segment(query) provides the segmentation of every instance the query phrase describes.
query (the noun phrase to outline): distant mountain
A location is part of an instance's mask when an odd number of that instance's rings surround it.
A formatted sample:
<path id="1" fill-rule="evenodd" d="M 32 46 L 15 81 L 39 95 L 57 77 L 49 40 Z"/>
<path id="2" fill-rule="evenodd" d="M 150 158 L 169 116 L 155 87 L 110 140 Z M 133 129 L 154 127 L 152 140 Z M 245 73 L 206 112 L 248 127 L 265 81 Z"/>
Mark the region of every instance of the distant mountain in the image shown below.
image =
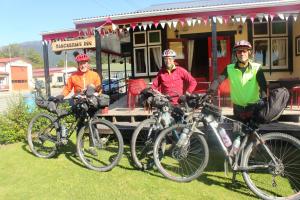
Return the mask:
<path id="1" fill-rule="evenodd" d="M 43 60 L 43 52 L 42 41 L 29 41 L 27 42 L 19 43 L 20 46 L 25 49 L 29 49 L 31 48 L 35 50 L 41 55 L 41 56 Z M 51 50 L 51 46 L 49 44 L 48 48 L 48 52 L 49 66 L 52 67 L 56 66 L 59 61 L 59 60 L 63 59 L 64 61 L 65 57 L 65 55 L 63 52 L 61 55 L 57 55 Z M 68 61 L 74 61 L 73 52 L 74 51 L 67 51 L 67 55 Z"/>

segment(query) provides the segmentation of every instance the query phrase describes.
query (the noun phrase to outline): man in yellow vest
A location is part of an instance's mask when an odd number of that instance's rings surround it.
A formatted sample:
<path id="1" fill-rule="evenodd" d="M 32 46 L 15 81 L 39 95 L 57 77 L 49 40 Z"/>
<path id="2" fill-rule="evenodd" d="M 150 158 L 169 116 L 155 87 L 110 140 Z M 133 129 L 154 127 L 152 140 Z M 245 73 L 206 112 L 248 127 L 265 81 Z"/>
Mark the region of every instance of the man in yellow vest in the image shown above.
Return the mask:
<path id="1" fill-rule="evenodd" d="M 214 93 L 221 82 L 228 78 L 230 83 L 230 93 L 233 104 L 233 111 L 235 117 L 242 121 L 247 122 L 255 117 L 256 121 L 263 123 L 272 121 L 274 118 L 278 117 L 285 107 L 289 98 L 289 94 L 288 89 L 282 88 L 272 91 L 271 98 L 267 99 L 267 86 L 265 77 L 260 64 L 251 61 L 252 51 L 251 53 L 252 47 L 248 41 L 243 40 L 236 42 L 233 49 L 237 59 L 237 63 L 229 64 L 224 71 L 212 84 L 209 90 L 210 93 Z"/>

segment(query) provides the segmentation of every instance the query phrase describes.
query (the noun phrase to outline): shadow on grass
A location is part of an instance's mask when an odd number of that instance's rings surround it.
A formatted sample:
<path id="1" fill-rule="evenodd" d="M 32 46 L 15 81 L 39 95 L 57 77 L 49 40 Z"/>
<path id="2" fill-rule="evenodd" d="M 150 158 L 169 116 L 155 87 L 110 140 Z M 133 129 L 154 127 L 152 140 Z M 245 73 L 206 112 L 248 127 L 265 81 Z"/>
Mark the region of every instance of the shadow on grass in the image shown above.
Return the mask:
<path id="1" fill-rule="evenodd" d="M 210 185 L 215 185 L 226 188 L 227 189 L 244 195 L 254 197 L 252 198 L 256 198 L 258 197 L 252 194 L 251 195 L 251 190 L 243 184 L 245 183 L 237 180 L 233 183 L 231 182 L 231 178 L 224 177 L 212 174 L 203 173 L 197 180 L 205 184 Z M 213 179 L 216 178 L 223 180 L 222 181 L 218 181 Z M 243 190 L 249 190 L 249 193 L 242 191 Z"/>
<path id="2" fill-rule="evenodd" d="M 57 151 L 55 155 L 48 159 L 57 159 L 60 154 L 64 154 L 66 158 L 75 164 L 81 167 L 85 167 L 86 166 L 82 164 L 79 158 L 75 155 L 76 151 L 76 146 L 70 139 L 67 145 L 59 146 L 57 147 Z M 22 149 L 26 152 L 32 155 L 32 156 L 36 156 L 29 150 L 28 145 L 26 142 L 22 145 Z"/>

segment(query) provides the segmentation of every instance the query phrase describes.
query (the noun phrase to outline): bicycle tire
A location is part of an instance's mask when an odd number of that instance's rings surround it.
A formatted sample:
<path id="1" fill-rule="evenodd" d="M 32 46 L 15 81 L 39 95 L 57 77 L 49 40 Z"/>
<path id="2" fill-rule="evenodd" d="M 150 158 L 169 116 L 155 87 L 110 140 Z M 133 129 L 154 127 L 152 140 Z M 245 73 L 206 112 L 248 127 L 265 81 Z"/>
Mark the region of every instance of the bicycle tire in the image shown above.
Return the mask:
<path id="1" fill-rule="evenodd" d="M 86 167 L 93 170 L 103 172 L 111 170 L 114 167 L 120 162 L 124 149 L 124 145 L 122 136 L 120 132 L 117 127 L 107 120 L 103 119 L 95 119 L 91 121 L 94 132 L 99 135 L 100 142 L 96 137 L 97 145 L 93 147 L 90 142 L 89 135 L 89 129 L 86 125 L 80 129 L 77 140 L 77 150 L 79 157 Z M 93 155 L 93 151 L 89 153 L 93 148 L 97 155 Z M 86 138 L 88 138 L 87 143 L 85 147 Z"/>
<path id="2" fill-rule="evenodd" d="M 270 132 L 261 137 L 263 141 L 268 147 L 272 153 L 281 164 L 276 168 L 272 160 L 263 147 L 260 142 L 256 141 L 249 143 L 245 150 L 242 160 L 242 166 L 247 167 L 252 165 L 267 165 L 268 169 L 262 170 L 256 169 L 253 174 L 251 170 L 243 171 L 243 177 L 248 187 L 259 197 L 266 200 L 273 199 L 279 200 L 280 199 L 300 199 L 300 153 L 300 141 L 295 137 L 282 133 L 274 132 Z M 295 164 L 291 162 L 295 160 Z"/>
<path id="3" fill-rule="evenodd" d="M 156 123 L 156 119 L 146 119 L 139 124 L 134 131 L 131 140 L 131 153 L 132 159 L 135 165 L 138 169 L 145 170 L 152 168 L 154 164 L 153 155 L 153 145 L 155 141 L 156 133 L 151 132 L 150 136 L 149 134 L 149 129 L 151 129 L 152 125 Z M 142 130 L 145 128 L 147 130 Z"/>
<path id="4" fill-rule="evenodd" d="M 56 147 L 57 135 L 55 124 L 55 118 L 52 116 L 46 113 L 40 113 L 35 116 L 34 116 L 30 122 L 28 127 L 27 138 L 28 144 L 31 151 L 35 156 L 42 158 L 49 158 L 53 157 L 56 153 L 57 149 Z"/>
<path id="5" fill-rule="evenodd" d="M 179 131 L 183 129 L 187 125 L 183 124 L 176 124 L 164 130 L 163 129 L 155 141 L 153 154 L 155 163 L 159 171 L 167 178 L 174 181 L 179 182 L 189 182 L 195 179 L 201 175 L 207 165 L 209 156 L 209 151 L 207 143 L 204 137 L 199 133 L 193 132 L 187 144 L 180 148 L 177 147 L 176 144 L 178 140 L 174 134 L 174 130 Z M 193 171 L 189 172 L 190 168 Z M 195 150 L 194 148 L 199 148 Z"/>

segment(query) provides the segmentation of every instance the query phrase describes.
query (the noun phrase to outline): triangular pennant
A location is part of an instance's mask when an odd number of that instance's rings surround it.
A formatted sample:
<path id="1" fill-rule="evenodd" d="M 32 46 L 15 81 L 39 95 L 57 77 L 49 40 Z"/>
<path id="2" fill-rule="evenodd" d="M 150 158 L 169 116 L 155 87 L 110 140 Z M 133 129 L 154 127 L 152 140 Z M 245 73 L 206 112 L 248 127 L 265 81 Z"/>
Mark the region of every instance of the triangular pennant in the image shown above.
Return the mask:
<path id="1" fill-rule="evenodd" d="M 215 24 L 217 21 L 217 17 L 213 17 L 212 19 Z"/>
<path id="2" fill-rule="evenodd" d="M 204 24 L 207 25 L 208 19 L 209 18 L 205 17 L 203 19 Z"/>
<path id="3" fill-rule="evenodd" d="M 245 22 L 247 18 L 247 16 L 243 16 L 241 17 L 242 23 L 246 23 Z"/>
<path id="4" fill-rule="evenodd" d="M 164 29 L 166 23 L 164 22 L 160 22 L 162 29 Z"/>
<path id="5" fill-rule="evenodd" d="M 197 21 L 196 19 L 192 19 L 192 24 L 194 27 Z M 200 22 L 201 24 L 201 21 Z"/>
<path id="6" fill-rule="evenodd" d="M 157 28 L 159 24 L 160 23 L 156 21 L 156 22 L 153 23 L 155 28 Z"/>
<path id="7" fill-rule="evenodd" d="M 116 24 L 112 23 L 112 30 L 116 30 L 118 27 Z"/>
<path id="8" fill-rule="evenodd" d="M 148 25 L 146 24 L 142 24 L 144 30 L 146 30 Z"/>
<path id="9" fill-rule="evenodd" d="M 126 27 L 126 30 L 129 31 L 130 29 L 130 27 Z"/>
<path id="10" fill-rule="evenodd" d="M 297 19 L 298 14 L 293 14 L 293 18 L 296 23 Z"/>
<path id="11" fill-rule="evenodd" d="M 134 30 L 136 26 L 136 25 L 137 24 L 133 23 L 129 26 L 131 26 L 132 30 Z"/>
<path id="12" fill-rule="evenodd" d="M 284 20 L 284 15 L 282 13 L 278 13 L 278 17 L 282 20 Z"/>
<path id="13" fill-rule="evenodd" d="M 172 28 L 172 21 L 167 21 L 167 23 L 170 29 Z"/>
<path id="14" fill-rule="evenodd" d="M 223 20 L 222 16 L 218 16 L 216 17 L 219 23 L 222 24 L 223 24 Z"/>
<path id="15" fill-rule="evenodd" d="M 254 15 L 250 15 L 250 19 L 253 24 L 254 21 L 256 16 L 253 14 Z"/>
<path id="16" fill-rule="evenodd" d="M 198 17 L 197 22 L 200 26 L 201 22 L 201 19 L 199 18 Z"/>
<path id="17" fill-rule="evenodd" d="M 227 16 L 223 16 L 224 23 L 227 24 L 228 22 L 229 17 Z"/>
<path id="18" fill-rule="evenodd" d="M 181 19 L 179 20 L 182 27 L 184 27 L 184 22 L 185 24 L 184 19 Z"/>
<path id="19" fill-rule="evenodd" d="M 240 22 L 241 21 L 240 16 L 235 16 L 235 20 L 236 22 Z"/>
<path id="20" fill-rule="evenodd" d="M 287 12 L 284 16 L 286 21 L 288 21 L 289 15 Z"/>
<path id="21" fill-rule="evenodd" d="M 190 26 L 192 25 L 192 19 L 188 18 L 187 20 L 186 18 L 187 25 Z"/>
<path id="22" fill-rule="evenodd" d="M 275 15 L 273 14 L 269 14 L 270 19 L 272 22 Z"/>
<path id="23" fill-rule="evenodd" d="M 141 31 L 142 30 L 142 26 L 140 25 L 138 25 L 139 30 Z"/>
<path id="24" fill-rule="evenodd" d="M 266 21 L 269 21 L 269 15 L 268 14 L 264 14 L 264 19 L 265 17 Z"/>
<path id="25" fill-rule="evenodd" d="M 178 21 L 173 21 L 173 27 L 176 28 L 177 26 Z"/>

